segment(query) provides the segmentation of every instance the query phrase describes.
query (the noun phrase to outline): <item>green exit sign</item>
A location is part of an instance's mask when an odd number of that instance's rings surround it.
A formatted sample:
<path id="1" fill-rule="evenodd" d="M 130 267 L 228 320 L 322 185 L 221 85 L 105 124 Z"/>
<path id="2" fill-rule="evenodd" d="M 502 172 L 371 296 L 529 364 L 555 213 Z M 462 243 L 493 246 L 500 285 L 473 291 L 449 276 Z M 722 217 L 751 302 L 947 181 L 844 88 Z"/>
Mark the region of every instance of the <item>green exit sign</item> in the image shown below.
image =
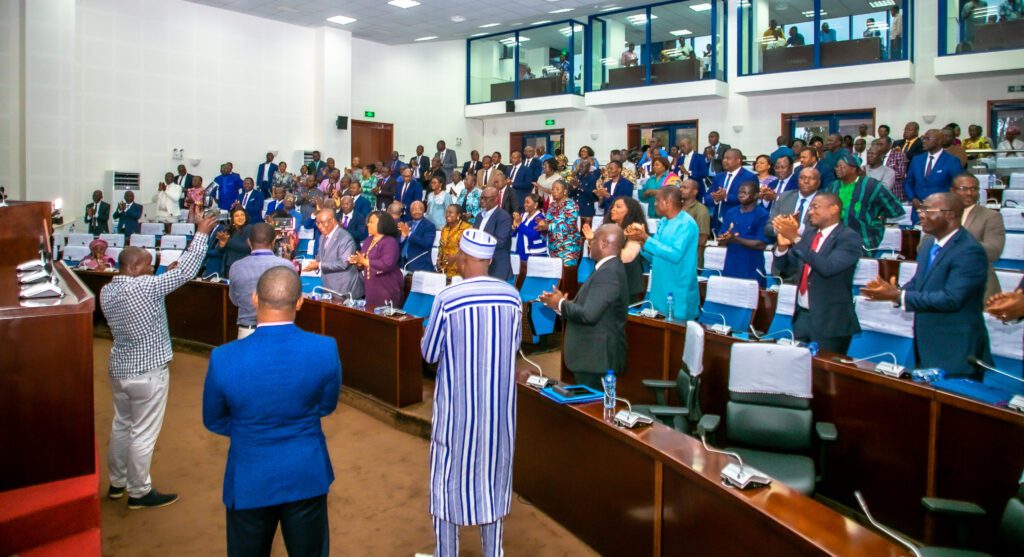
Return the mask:
<path id="1" fill-rule="evenodd" d="M 549 120 L 545 120 L 545 125 L 546 125 L 550 126 L 555 125 L 555 120 L 553 119 L 547 119 Z"/>
<path id="2" fill-rule="evenodd" d="M 371 111 L 364 111 L 364 117 L 371 118 L 375 117 L 375 112 Z"/>

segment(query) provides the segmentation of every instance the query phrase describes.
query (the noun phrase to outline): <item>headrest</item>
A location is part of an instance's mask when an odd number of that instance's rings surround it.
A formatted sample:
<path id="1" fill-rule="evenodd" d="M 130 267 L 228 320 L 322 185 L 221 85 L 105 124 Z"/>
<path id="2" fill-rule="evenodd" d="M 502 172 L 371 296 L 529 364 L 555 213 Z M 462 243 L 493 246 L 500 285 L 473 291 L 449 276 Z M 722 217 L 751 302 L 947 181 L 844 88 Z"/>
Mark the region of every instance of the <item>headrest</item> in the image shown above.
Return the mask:
<path id="1" fill-rule="evenodd" d="M 538 257 L 534 256 L 527 259 L 527 272 L 526 276 L 531 277 L 561 279 L 562 275 L 562 259 L 555 257 Z"/>
<path id="2" fill-rule="evenodd" d="M 883 239 L 878 247 L 879 250 L 883 250 L 900 251 L 902 246 L 902 230 L 898 227 L 886 227 L 884 231 Z"/>
<path id="3" fill-rule="evenodd" d="M 718 276 L 711 276 L 708 281 L 705 302 L 714 302 L 719 304 L 755 310 L 758 304 L 759 286 L 758 282 L 752 280 Z"/>
<path id="4" fill-rule="evenodd" d="M 777 306 L 776 313 L 789 316 L 793 316 L 795 312 L 795 308 L 797 295 L 797 285 L 784 284 L 780 286 L 777 297 Z"/>
<path id="5" fill-rule="evenodd" d="M 898 280 L 900 286 L 906 285 L 911 280 L 912 280 L 917 270 L 917 263 L 913 261 L 900 261 Z"/>
<path id="6" fill-rule="evenodd" d="M 989 333 L 991 350 L 992 354 L 1014 360 L 1020 360 L 1024 351 L 1024 323 L 1020 322 L 1007 324 L 988 314 L 985 314 L 985 322 Z M 1013 371 L 1020 372 L 1019 365 L 1018 369 Z"/>
<path id="7" fill-rule="evenodd" d="M 726 252 L 726 248 L 722 247 L 713 246 L 705 248 L 704 254 L 704 269 L 718 270 L 721 271 L 724 267 Z"/>
<path id="8" fill-rule="evenodd" d="M 879 265 L 877 259 L 861 258 L 857 264 L 853 280 L 854 285 L 862 286 L 867 284 L 879 276 Z"/>
<path id="9" fill-rule="evenodd" d="M 729 390 L 736 393 L 765 394 L 779 394 L 808 399 L 812 397 L 812 358 L 809 350 L 801 347 L 758 343 L 735 343 L 731 348 Z"/>
<path id="10" fill-rule="evenodd" d="M 896 307 L 889 301 L 872 301 L 862 296 L 857 296 L 855 300 L 855 307 L 858 320 L 862 329 L 907 338 L 913 338 L 913 314 Z"/>
<path id="11" fill-rule="evenodd" d="M 420 293 L 435 296 L 446 287 L 446 276 L 440 273 L 417 271 L 412 274 L 412 279 L 411 292 Z"/>
<path id="12" fill-rule="evenodd" d="M 686 324 L 686 328 L 684 350 L 682 358 L 683 362 L 687 367 L 691 376 L 696 377 L 702 373 L 703 367 L 704 342 L 705 330 L 698 322 L 690 320 Z"/>
<path id="13" fill-rule="evenodd" d="M 171 250 L 161 250 L 159 253 L 159 265 L 165 267 L 169 265 L 174 262 L 179 260 L 183 252 L 184 251 L 175 249 Z"/>

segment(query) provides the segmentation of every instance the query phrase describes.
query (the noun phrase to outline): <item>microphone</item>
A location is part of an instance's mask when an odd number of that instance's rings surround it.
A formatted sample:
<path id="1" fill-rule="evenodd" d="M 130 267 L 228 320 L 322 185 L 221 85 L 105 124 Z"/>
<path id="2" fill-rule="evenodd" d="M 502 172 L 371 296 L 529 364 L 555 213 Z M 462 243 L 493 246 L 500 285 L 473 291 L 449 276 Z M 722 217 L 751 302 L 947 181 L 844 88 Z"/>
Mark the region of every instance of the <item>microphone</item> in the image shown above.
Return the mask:
<path id="1" fill-rule="evenodd" d="M 886 534 L 908 548 L 915 557 L 923 557 L 919 549 L 904 538 L 875 520 L 868 508 L 865 500 L 861 493 L 855 490 L 854 495 L 862 511 L 872 526 Z"/>
<path id="2" fill-rule="evenodd" d="M 408 273 L 408 265 L 420 258 L 431 253 L 430 250 L 428 250 L 418 255 L 411 259 L 402 267 L 403 273 Z"/>
<path id="3" fill-rule="evenodd" d="M 703 447 L 709 452 L 725 455 L 734 458 L 739 464 L 731 463 L 722 468 L 720 474 L 724 485 L 742 490 L 765 486 L 771 484 L 771 478 L 759 470 L 745 466 L 740 455 L 735 452 L 714 449 L 707 444 L 706 433 L 702 432 L 700 436 Z"/>
<path id="4" fill-rule="evenodd" d="M 658 318 L 660 314 L 655 308 L 653 304 L 650 300 L 642 300 L 642 301 L 632 304 L 627 307 L 627 310 L 634 309 L 645 306 L 650 306 L 640 311 L 639 315 L 648 318 L 654 319 Z"/>
<path id="5" fill-rule="evenodd" d="M 756 340 L 760 342 L 773 340 L 770 338 L 783 333 L 788 333 L 789 337 L 788 339 L 784 337 L 776 339 L 778 344 L 783 345 L 791 345 L 796 346 L 800 344 L 795 339 L 793 331 L 789 329 L 784 329 L 771 333 L 759 334 L 752 324 L 749 327 L 749 331 Z"/>
<path id="6" fill-rule="evenodd" d="M 708 311 L 701 309 L 701 314 L 708 314 L 718 316 L 723 322 L 719 324 L 714 324 L 709 327 L 711 331 L 727 336 L 731 334 L 731 326 L 728 325 L 728 321 L 724 314 Z"/>
<path id="7" fill-rule="evenodd" d="M 519 354 L 522 359 L 537 370 L 537 376 L 531 373 L 527 380 L 527 384 L 538 389 L 542 389 L 548 385 L 551 381 L 551 379 L 545 376 L 542 369 L 538 364 L 526 357 L 521 348 L 520 347 Z"/>
<path id="8" fill-rule="evenodd" d="M 639 425 L 648 425 L 653 423 L 652 418 L 636 413 L 632 411 L 631 403 L 627 399 L 615 396 L 615 400 L 624 403 L 628 409 L 622 410 L 615 414 L 613 420 L 616 425 L 630 429 L 637 427 Z"/>
<path id="9" fill-rule="evenodd" d="M 386 300 L 385 305 L 374 308 L 374 313 L 390 317 L 406 315 L 405 311 L 399 308 L 395 308 L 391 300 Z"/>
<path id="10" fill-rule="evenodd" d="M 978 366 L 1018 382 L 1024 383 L 1024 379 L 1022 379 L 1002 371 L 979 360 L 973 356 L 968 356 L 966 360 L 970 364 Z M 1024 395 L 1018 394 L 1014 394 L 1008 403 L 1008 408 L 1024 413 Z"/>
<path id="11" fill-rule="evenodd" d="M 892 358 L 892 362 L 880 362 L 875 365 L 875 371 L 891 377 L 898 378 L 906 375 L 906 370 L 904 366 L 899 365 L 897 356 L 891 352 L 885 352 L 861 358 L 853 359 L 839 357 L 834 360 L 846 364 L 856 364 L 862 362 L 868 361 L 881 356 L 887 356 Z"/>
<path id="12" fill-rule="evenodd" d="M 780 290 L 780 285 L 785 282 L 781 276 L 766 274 L 757 269 L 756 271 L 758 275 L 766 279 L 766 286 L 769 278 L 776 279 L 777 283 L 773 285 L 766 288 L 768 291 L 777 292 Z"/>
<path id="13" fill-rule="evenodd" d="M 220 278 L 219 273 L 215 272 L 201 278 L 202 281 L 217 283 L 221 282 Z"/>
<path id="14" fill-rule="evenodd" d="M 357 305 L 351 292 L 341 293 L 327 288 L 320 285 L 317 285 L 312 289 L 311 294 L 315 295 L 318 291 L 329 294 L 331 296 L 337 296 L 344 299 L 342 303 L 345 307 L 354 307 Z"/>

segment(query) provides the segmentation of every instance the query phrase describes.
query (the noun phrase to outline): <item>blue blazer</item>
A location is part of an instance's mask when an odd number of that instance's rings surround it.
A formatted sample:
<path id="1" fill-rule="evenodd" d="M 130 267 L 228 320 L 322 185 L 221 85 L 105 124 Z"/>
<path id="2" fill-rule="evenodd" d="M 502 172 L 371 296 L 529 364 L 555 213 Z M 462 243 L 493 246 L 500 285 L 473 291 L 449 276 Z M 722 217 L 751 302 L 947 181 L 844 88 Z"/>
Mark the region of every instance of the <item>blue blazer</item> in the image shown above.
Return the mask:
<path id="1" fill-rule="evenodd" d="M 115 211 L 113 218 L 117 220 L 116 232 L 127 236 L 139 232 L 141 227 L 139 222 L 143 213 L 143 206 L 137 203 L 133 203 L 125 212 Z"/>
<path id="2" fill-rule="evenodd" d="M 224 477 L 223 502 L 228 509 L 251 509 L 301 500 L 326 494 L 335 478 L 320 420 L 334 411 L 338 403 L 341 380 L 341 367 L 336 340 L 303 331 L 293 324 L 257 328 L 248 338 L 217 347 L 211 354 L 203 394 L 203 421 L 206 428 L 231 440 Z M 291 349 L 282 351 L 282 347 L 294 348 L 303 355 L 303 363 L 297 366 Z"/>
<path id="3" fill-rule="evenodd" d="M 929 154 L 925 152 L 910 161 L 903 187 L 907 200 L 917 199 L 922 201 L 930 195 L 934 193 L 950 191 L 953 180 L 957 175 L 963 172 L 959 159 L 944 150 L 935 161 L 931 170 L 926 179 L 925 174 Z M 915 210 L 913 219 L 916 223 L 918 218 Z"/>
<path id="4" fill-rule="evenodd" d="M 966 229 L 960 228 L 937 254 L 931 265 L 927 264 L 935 238 L 927 236 L 919 247 L 915 277 L 904 286 L 904 302 L 906 310 L 914 312 L 914 337 L 916 368 L 936 367 L 942 368 L 951 376 L 982 376 L 979 371 L 965 361 L 969 355 L 991 364 L 990 344 L 983 315 L 983 305 L 988 265 L 985 251 Z"/>
<path id="5" fill-rule="evenodd" d="M 268 164 L 264 162 L 258 166 L 257 173 L 255 177 L 257 187 L 265 197 L 270 195 L 275 174 L 278 169 L 278 165 L 274 163 L 270 163 L 269 179 L 266 181 L 263 180 L 264 172 L 264 167 Z"/>
<path id="6" fill-rule="evenodd" d="M 347 227 L 343 227 L 351 234 L 357 245 L 361 245 L 362 241 L 368 237 L 368 232 L 366 224 L 367 214 L 354 209 L 353 210 Z M 338 212 L 337 220 L 340 227 L 343 220 L 343 215 Z"/>
<path id="7" fill-rule="evenodd" d="M 539 157 L 534 157 L 529 165 L 525 165 L 525 159 L 524 164 L 530 171 L 530 177 L 531 184 L 538 179 L 543 172 L 543 162 Z"/>
<path id="8" fill-rule="evenodd" d="M 370 204 L 370 202 L 360 195 L 356 197 L 353 203 L 353 211 L 360 213 L 365 216 L 369 215 L 373 210 Z"/>
<path id="9" fill-rule="evenodd" d="M 482 229 L 496 239 L 497 245 L 488 270 L 488 275 L 499 280 L 507 281 L 513 274 L 511 263 L 511 253 L 512 217 L 503 209 L 498 207 Z M 483 219 L 483 210 L 476 215 L 473 227 L 480 230 Z"/>
<path id="10" fill-rule="evenodd" d="M 708 164 L 705 156 L 700 153 L 694 152 L 687 170 L 689 171 L 689 178 L 696 180 L 699 186 L 698 199 L 704 198 L 705 190 L 705 180 L 708 175 Z M 680 178 L 685 178 L 684 174 L 679 174 L 678 170 L 681 164 L 676 164 L 676 172 Z M 676 159 L 681 163 L 683 159 L 682 154 Z"/>
<path id="11" fill-rule="evenodd" d="M 758 180 L 757 176 L 744 168 L 740 168 L 734 178 L 730 183 L 726 199 L 724 199 L 720 207 L 716 203 L 710 194 L 713 192 L 723 188 L 728 174 L 724 170 L 716 173 L 711 185 L 708 189 L 704 196 L 704 202 L 715 219 L 721 219 L 731 208 L 739 206 L 738 195 L 738 190 L 741 183 L 751 181 L 757 184 Z"/>
<path id="12" fill-rule="evenodd" d="M 264 196 L 259 190 L 254 188 L 250 194 L 247 202 L 244 207 L 250 223 L 257 223 L 261 221 L 262 217 L 264 202 Z M 239 197 L 238 201 L 241 202 L 245 197 L 244 191 Z"/>
<path id="13" fill-rule="evenodd" d="M 634 184 L 630 181 L 620 176 L 615 186 L 615 191 L 612 191 L 612 181 L 607 181 L 602 185 L 607 189 L 610 195 L 601 202 L 600 206 L 606 214 L 609 209 L 613 201 L 618 197 L 633 197 Z"/>
<path id="14" fill-rule="evenodd" d="M 580 217 L 591 217 L 595 216 L 595 210 L 594 205 L 598 200 L 594 192 L 598 177 L 594 172 L 589 172 L 583 176 L 575 175 L 577 179 L 577 187 L 572 189 L 572 194 L 577 202 Z"/>
<path id="15" fill-rule="evenodd" d="M 776 191 L 777 195 L 776 201 L 786 192 L 799 189 L 798 188 L 799 179 L 797 175 L 790 175 L 786 180 L 786 184 L 780 184 L 780 179 L 777 178 L 768 186 L 772 189 Z M 770 210 L 774 203 L 775 202 L 767 202 L 761 201 L 762 206 Z"/>
<path id="16" fill-rule="evenodd" d="M 423 189 L 422 185 L 419 181 L 414 179 L 409 185 L 404 193 L 402 191 L 405 186 L 404 182 L 399 182 L 396 186 L 396 200 L 402 202 L 406 208 L 402 220 L 409 221 L 408 210 L 412 202 L 418 200 L 423 201 Z"/>
<path id="17" fill-rule="evenodd" d="M 513 189 L 523 192 L 529 193 L 533 188 L 533 183 L 536 179 L 532 168 L 524 164 L 521 164 L 515 175 L 515 178 L 511 185 Z M 511 166 L 505 176 L 512 179 L 512 173 L 514 166 Z"/>
<path id="18" fill-rule="evenodd" d="M 276 199 L 272 199 L 266 208 L 265 216 L 271 215 L 275 212 L 280 208 L 284 207 L 284 201 L 277 201 Z M 299 221 L 303 220 L 300 217 Z"/>
<path id="19" fill-rule="evenodd" d="M 436 226 L 426 217 L 420 219 L 419 223 L 409 236 L 402 241 L 402 252 L 405 256 L 402 260 L 403 266 L 409 261 L 407 271 L 436 271 L 430 256 L 436 234 Z M 408 225 L 412 226 L 411 220 Z"/>

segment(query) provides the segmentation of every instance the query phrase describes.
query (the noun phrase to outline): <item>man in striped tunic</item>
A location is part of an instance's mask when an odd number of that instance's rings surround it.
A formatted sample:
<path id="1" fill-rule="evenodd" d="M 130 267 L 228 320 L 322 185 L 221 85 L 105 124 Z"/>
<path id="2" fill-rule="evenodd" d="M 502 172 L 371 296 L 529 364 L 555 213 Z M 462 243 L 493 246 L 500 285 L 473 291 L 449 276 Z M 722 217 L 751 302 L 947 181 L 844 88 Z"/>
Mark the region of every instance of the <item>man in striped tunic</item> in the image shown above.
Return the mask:
<path id="1" fill-rule="evenodd" d="M 458 526 L 480 525 L 483 553 L 487 556 L 502 556 L 502 518 L 510 512 L 512 490 L 511 473 L 514 443 L 516 410 L 515 361 L 521 339 L 521 302 L 517 291 L 507 283 L 487 276 L 497 241 L 481 230 L 471 229 L 463 233 L 456 262 L 459 273 L 465 280 L 442 291 L 435 299 L 421 347 L 424 360 L 438 363 L 434 402 L 430 457 L 430 511 L 434 521 L 436 546 L 435 557 L 455 557 L 458 553 Z"/>

